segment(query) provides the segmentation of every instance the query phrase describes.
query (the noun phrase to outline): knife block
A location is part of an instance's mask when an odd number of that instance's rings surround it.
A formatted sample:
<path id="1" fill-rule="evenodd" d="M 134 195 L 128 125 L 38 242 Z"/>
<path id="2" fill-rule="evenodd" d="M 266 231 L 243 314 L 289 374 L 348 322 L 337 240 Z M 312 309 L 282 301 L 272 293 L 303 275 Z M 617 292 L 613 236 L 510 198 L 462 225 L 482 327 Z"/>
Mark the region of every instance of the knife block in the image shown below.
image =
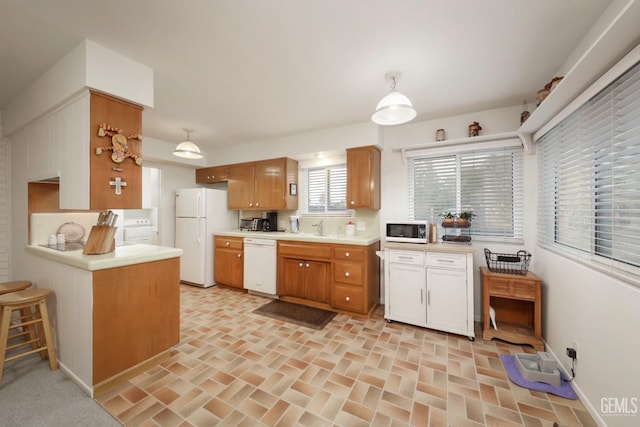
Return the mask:
<path id="1" fill-rule="evenodd" d="M 117 227 L 105 226 L 93 226 L 89 235 L 82 254 L 92 255 L 93 254 L 102 254 L 115 251 L 115 238 L 114 238 Z"/>

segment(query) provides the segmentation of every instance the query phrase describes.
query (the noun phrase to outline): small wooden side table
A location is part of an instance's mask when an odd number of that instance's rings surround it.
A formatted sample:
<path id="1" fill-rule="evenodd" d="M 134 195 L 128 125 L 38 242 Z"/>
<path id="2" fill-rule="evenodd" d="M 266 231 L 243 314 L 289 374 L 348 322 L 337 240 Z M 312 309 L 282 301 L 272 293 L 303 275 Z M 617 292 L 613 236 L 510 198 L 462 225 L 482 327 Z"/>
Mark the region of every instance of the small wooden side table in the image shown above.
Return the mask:
<path id="1" fill-rule="evenodd" d="M 483 286 L 483 340 L 498 338 L 511 343 L 532 345 L 536 350 L 544 351 L 544 345 L 541 334 L 541 279 L 531 272 L 524 275 L 497 273 L 493 273 L 486 267 L 479 267 Z M 490 324 L 489 305 L 495 310 L 497 329 L 492 328 Z"/>

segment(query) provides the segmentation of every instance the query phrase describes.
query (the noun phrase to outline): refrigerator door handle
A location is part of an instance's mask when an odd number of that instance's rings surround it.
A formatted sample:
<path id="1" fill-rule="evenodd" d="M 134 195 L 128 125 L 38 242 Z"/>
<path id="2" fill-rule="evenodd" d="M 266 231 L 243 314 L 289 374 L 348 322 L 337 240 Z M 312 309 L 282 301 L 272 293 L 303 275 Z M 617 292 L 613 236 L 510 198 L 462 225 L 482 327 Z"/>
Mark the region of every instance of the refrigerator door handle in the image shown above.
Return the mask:
<path id="1" fill-rule="evenodd" d="M 199 218 L 200 216 L 200 211 L 199 213 L 200 205 L 200 200 L 202 192 L 201 194 L 200 190 L 197 194 L 196 205 L 196 217 Z"/>
<path id="2" fill-rule="evenodd" d="M 196 226 L 196 240 L 198 244 L 199 247 L 201 243 L 200 232 L 200 225 L 199 220 L 195 220 L 197 221 Z"/>

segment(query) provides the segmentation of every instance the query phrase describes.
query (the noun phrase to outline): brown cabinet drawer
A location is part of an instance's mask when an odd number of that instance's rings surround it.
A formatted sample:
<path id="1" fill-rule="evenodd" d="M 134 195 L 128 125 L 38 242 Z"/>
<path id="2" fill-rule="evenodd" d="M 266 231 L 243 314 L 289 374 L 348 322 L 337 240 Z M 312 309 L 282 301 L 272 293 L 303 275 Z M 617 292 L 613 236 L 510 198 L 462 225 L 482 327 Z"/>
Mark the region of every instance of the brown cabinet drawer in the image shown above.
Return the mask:
<path id="1" fill-rule="evenodd" d="M 334 281 L 351 285 L 358 286 L 363 286 L 364 269 L 364 265 L 362 264 L 342 262 L 334 262 Z"/>
<path id="2" fill-rule="evenodd" d="M 243 250 L 243 239 L 239 238 L 220 236 L 215 236 L 215 247 L 224 248 L 236 249 Z"/>
<path id="3" fill-rule="evenodd" d="M 335 247 L 334 250 L 334 259 L 347 261 L 360 262 L 364 261 L 366 257 L 366 252 L 365 248 L 361 247 Z"/>
<path id="4" fill-rule="evenodd" d="M 333 301 L 332 305 L 337 308 L 360 313 L 366 313 L 366 305 L 364 299 L 364 289 L 359 287 L 339 286 L 334 286 L 332 299 Z"/>
<path id="5" fill-rule="evenodd" d="M 536 296 L 536 281 L 501 278 L 491 278 L 489 284 L 490 290 L 489 288 L 490 295 L 511 298 L 534 300 Z"/>
<path id="6" fill-rule="evenodd" d="M 302 243 L 278 242 L 278 255 L 281 256 L 294 257 L 298 259 L 318 259 L 331 260 L 332 254 L 332 248 L 329 246 L 314 244 L 311 245 Z"/>

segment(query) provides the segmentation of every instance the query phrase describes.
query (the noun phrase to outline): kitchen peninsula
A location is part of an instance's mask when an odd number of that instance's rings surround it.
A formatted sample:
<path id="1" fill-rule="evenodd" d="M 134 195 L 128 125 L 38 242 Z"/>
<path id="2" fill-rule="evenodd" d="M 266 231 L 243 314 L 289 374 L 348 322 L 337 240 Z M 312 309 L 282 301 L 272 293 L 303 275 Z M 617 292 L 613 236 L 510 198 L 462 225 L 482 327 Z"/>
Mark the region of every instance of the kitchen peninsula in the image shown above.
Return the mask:
<path id="1" fill-rule="evenodd" d="M 53 289 L 56 297 L 50 303 L 50 311 L 60 367 L 91 396 L 98 394 L 128 374 L 158 362 L 168 355 L 170 348 L 179 342 L 180 313 L 179 278 L 179 259 L 182 249 L 140 244 L 128 244 L 117 246 L 114 252 L 98 255 L 83 255 L 81 250 L 63 252 L 33 244 L 26 247 L 26 255 L 32 268 L 31 279 L 37 287 Z"/>

